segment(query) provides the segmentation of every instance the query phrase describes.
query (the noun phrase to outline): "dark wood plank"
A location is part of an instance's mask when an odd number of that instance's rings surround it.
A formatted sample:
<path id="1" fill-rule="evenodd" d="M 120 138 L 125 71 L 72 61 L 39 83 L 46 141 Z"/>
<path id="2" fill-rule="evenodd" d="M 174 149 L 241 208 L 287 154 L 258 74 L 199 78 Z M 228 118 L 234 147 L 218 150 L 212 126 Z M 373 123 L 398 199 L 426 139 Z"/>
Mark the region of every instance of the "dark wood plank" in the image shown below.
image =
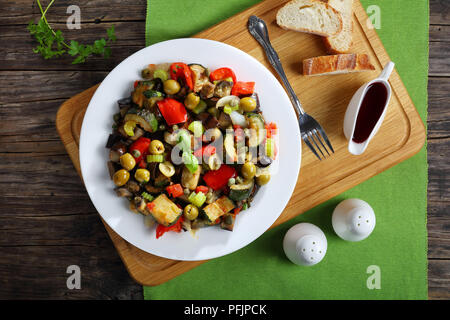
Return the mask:
<path id="1" fill-rule="evenodd" d="M 66 23 L 68 17 L 67 8 L 71 5 L 76 5 L 80 7 L 81 11 L 81 17 L 82 23 L 87 22 L 122 21 L 144 21 L 146 12 L 146 0 L 75 0 L 73 1 L 55 1 L 48 13 L 49 22 L 53 22 Z M 3 25 L 7 24 L 12 25 L 27 24 L 32 19 L 36 19 L 41 15 L 38 7 L 36 1 L 24 0 L 9 1 L 3 0 L 0 13 L 0 23 Z M 49 1 L 47 0 L 40 0 L 45 9 Z"/>
<path id="2" fill-rule="evenodd" d="M 0 0 L 0 119 L 4 120 L 0 129 L 0 225 L 0 255 L 1 259 L 0 268 L 0 298 L 111 299 L 142 299 L 142 288 L 129 277 L 109 239 L 99 218 L 57 135 L 54 125 L 56 111 L 64 100 L 101 81 L 110 70 L 126 57 L 144 46 L 144 24 L 146 0 L 92 0 L 56 1 L 48 16 L 54 28 L 63 28 L 66 38 L 88 43 L 104 35 L 107 27 L 114 23 L 118 40 L 113 46 L 113 56 L 108 60 L 95 58 L 83 65 L 71 65 L 69 58 L 47 61 L 31 52 L 33 41 L 25 28 L 28 21 L 39 16 L 35 1 L 24 0 L 10 1 Z M 428 191 L 429 273 L 429 299 L 450 299 L 450 230 L 448 181 L 450 149 L 450 114 L 448 110 L 450 86 L 449 21 L 450 2 L 446 0 L 430 0 L 430 63 L 428 137 L 429 180 Z M 66 267 L 72 264 L 80 265 L 82 273 L 82 291 L 71 291 L 66 288 Z M 81 30 L 67 30 L 64 25 L 67 18 L 66 10 L 69 4 L 80 5 L 83 25 Z"/>
<path id="3" fill-rule="evenodd" d="M 106 30 L 114 23 L 117 41 L 111 45 L 112 51 L 112 55 L 108 60 L 98 56 L 92 56 L 83 64 L 71 64 L 73 58 L 67 54 L 60 58 L 47 60 L 32 51 L 37 44 L 35 40 L 26 30 L 26 26 L 8 25 L 0 25 L 0 70 L 63 70 L 67 71 L 72 70 L 85 70 L 89 71 L 98 70 L 110 71 L 124 59 L 145 46 L 145 27 L 144 22 L 120 22 L 96 24 L 92 23 L 83 24 L 81 30 L 68 30 L 64 24 L 52 24 L 53 28 L 62 30 L 67 43 L 74 40 L 84 44 L 91 44 L 96 40 L 106 36 Z"/>
<path id="4" fill-rule="evenodd" d="M 450 270 L 449 265 L 450 265 L 448 260 L 430 260 L 428 265 L 429 275 L 428 284 L 429 282 L 429 299 L 441 299 L 450 300 Z"/>
<path id="5" fill-rule="evenodd" d="M 430 5 L 430 24 L 434 25 L 438 24 L 439 25 L 449 25 L 450 23 L 450 4 L 448 0 L 431 0 L 429 1 Z"/>
<path id="6" fill-rule="evenodd" d="M 430 50 L 429 65 L 429 76 L 441 76 L 450 77 L 450 55 L 448 54 L 449 50 L 449 42 L 437 41 L 439 42 L 430 42 L 429 46 Z"/>

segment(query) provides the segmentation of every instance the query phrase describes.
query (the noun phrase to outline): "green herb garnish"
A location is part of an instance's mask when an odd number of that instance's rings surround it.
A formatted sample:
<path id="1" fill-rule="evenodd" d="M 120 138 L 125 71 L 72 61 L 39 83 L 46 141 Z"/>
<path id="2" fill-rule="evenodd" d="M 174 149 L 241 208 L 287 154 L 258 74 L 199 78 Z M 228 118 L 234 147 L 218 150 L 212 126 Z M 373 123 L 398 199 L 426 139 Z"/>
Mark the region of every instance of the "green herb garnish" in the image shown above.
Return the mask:
<path id="1" fill-rule="evenodd" d="M 74 64 L 84 63 L 89 56 L 94 55 L 99 55 L 108 58 L 111 56 L 111 49 L 109 45 L 116 40 L 115 32 L 113 24 L 107 31 L 107 39 L 101 38 L 100 40 L 96 40 L 92 45 L 87 45 L 81 44 L 76 41 L 70 41 L 70 45 L 66 43 L 62 34 L 61 30 L 53 30 L 49 24 L 45 16 L 47 12 L 55 0 L 51 1 L 44 11 L 39 0 L 36 0 L 41 12 L 41 17 L 38 23 L 36 24 L 32 21 L 29 22 L 28 29 L 31 35 L 33 35 L 38 43 L 37 47 L 33 49 L 33 52 L 40 54 L 46 59 L 57 58 L 67 53 L 68 54 L 75 58 L 71 63 Z"/>

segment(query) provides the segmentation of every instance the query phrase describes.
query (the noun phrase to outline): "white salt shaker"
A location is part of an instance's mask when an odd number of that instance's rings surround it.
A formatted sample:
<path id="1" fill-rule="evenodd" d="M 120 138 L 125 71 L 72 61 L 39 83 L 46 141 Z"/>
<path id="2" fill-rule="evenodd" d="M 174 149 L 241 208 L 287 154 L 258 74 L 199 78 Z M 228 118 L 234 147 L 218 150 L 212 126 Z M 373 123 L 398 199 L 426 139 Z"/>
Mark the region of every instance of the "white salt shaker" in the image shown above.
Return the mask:
<path id="1" fill-rule="evenodd" d="M 373 231 L 376 223 L 375 213 L 371 206 L 365 201 L 358 199 L 348 199 L 341 202 L 335 209 L 332 216 L 332 225 L 334 230 L 339 237 L 345 240 L 354 242 L 366 239 Z"/>
<path id="2" fill-rule="evenodd" d="M 283 248 L 288 259 L 297 265 L 310 266 L 317 264 L 324 258 L 327 248 L 327 239 L 321 229 L 314 225 L 309 223 L 300 223 L 290 228 L 286 234 L 283 241 Z"/>

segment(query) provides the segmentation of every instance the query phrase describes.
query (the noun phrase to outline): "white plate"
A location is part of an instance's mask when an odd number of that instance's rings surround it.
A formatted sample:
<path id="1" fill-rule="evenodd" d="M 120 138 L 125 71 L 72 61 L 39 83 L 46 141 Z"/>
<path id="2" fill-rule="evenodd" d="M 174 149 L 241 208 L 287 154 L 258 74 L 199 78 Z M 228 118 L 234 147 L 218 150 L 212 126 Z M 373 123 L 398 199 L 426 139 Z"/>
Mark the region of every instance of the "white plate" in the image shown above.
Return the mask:
<path id="1" fill-rule="evenodd" d="M 82 126 L 80 141 L 80 159 L 82 174 L 86 188 L 94 205 L 104 220 L 114 231 L 131 244 L 149 253 L 166 258 L 178 260 L 203 260 L 222 256 L 238 250 L 255 240 L 269 228 L 279 216 L 287 204 L 295 187 L 300 168 L 301 154 L 301 142 L 299 129 L 294 110 L 286 93 L 273 74 L 251 56 L 231 46 L 219 42 L 202 39 L 177 39 L 159 43 L 145 48 L 131 55 L 110 72 L 96 91 L 87 109 Z M 115 195 L 113 182 L 110 180 L 107 168 L 108 152 L 105 145 L 111 129 L 113 115 L 118 112 L 117 100 L 129 96 L 135 80 L 140 79 L 140 71 L 150 63 L 176 62 L 201 63 L 211 70 L 220 67 L 230 67 L 235 71 L 238 81 L 256 81 L 255 91 L 259 94 L 262 112 L 267 122 L 275 122 L 279 129 L 279 154 L 277 160 L 273 165 L 277 172 L 273 175 L 269 184 L 260 189 L 253 202 L 251 208 L 238 215 L 233 233 L 216 226 L 200 229 L 194 238 L 189 232 L 174 233 L 170 231 L 157 240 L 155 236 L 155 228 L 149 228 L 144 225 L 143 216 L 130 211 L 126 200 Z"/>

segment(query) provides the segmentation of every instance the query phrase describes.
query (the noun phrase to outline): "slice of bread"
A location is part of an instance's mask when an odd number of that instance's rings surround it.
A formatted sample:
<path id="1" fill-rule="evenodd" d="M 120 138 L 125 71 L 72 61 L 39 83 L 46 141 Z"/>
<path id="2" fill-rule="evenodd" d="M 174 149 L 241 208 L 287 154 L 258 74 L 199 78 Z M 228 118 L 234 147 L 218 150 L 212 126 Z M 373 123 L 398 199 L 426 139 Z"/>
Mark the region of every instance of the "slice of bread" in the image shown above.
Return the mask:
<path id="1" fill-rule="evenodd" d="M 313 76 L 316 75 L 324 75 L 341 74 L 353 72 L 359 72 L 366 71 L 375 70 L 375 68 L 369 61 L 369 56 L 366 54 L 341 54 L 337 55 L 323 56 L 303 60 L 303 75 Z"/>
<path id="2" fill-rule="evenodd" d="M 342 30 L 343 24 L 341 14 L 335 9 L 330 6 L 326 3 L 319 0 L 294 0 L 289 2 L 278 11 L 276 17 L 277 23 L 281 28 L 302 32 L 315 34 L 327 37 L 338 34 Z"/>
<path id="3" fill-rule="evenodd" d="M 333 54 L 338 54 L 345 53 L 349 52 L 353 43 L 353 0 L 328 0 L 328 4 L 335 9 L 341 13 L 343 22 L 343 27 L 341 32 L 336 35 L 324 38 L 324 42 L 328 53 Z"/>

